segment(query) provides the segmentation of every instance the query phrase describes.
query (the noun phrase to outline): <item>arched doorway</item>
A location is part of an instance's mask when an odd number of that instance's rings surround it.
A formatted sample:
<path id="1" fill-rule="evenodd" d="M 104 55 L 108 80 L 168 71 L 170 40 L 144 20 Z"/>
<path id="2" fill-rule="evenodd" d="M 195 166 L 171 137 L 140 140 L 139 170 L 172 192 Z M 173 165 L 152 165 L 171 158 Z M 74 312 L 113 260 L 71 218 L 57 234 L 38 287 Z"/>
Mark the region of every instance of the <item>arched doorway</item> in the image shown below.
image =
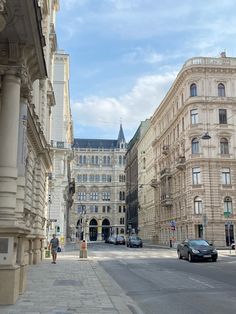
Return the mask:
<path id="1" fill-rule="evenodd" d="M 98 225 L 96 220 L 94 219 L 93 218 L 90 222 L 89 227 L 89 235 L 90 241 L 97 241 L 97 232 L 98 234 L 97 225 Z"/>
<path id="2" fill-rule="evenodd" d="M 104 219 L 102 222 L 102 230 L 103 240 L 105 240 L 106 241 L 110 235 L 110 223 L 108 219 Z"/>

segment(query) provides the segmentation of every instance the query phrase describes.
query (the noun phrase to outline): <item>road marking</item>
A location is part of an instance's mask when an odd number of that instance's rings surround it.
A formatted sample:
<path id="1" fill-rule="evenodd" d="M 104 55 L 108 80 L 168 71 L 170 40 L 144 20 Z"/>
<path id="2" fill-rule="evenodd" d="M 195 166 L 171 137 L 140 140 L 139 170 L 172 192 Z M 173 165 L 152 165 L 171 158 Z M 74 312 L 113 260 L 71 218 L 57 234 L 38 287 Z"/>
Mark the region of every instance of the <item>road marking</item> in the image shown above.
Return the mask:
<path id="1" fill-rule="evenodd" d="M 189 279 L 196 282 L 206 286 L 210 288 L 215 288 L 215 287 L 207 283 L 191 277 L 189 277 Z"/>

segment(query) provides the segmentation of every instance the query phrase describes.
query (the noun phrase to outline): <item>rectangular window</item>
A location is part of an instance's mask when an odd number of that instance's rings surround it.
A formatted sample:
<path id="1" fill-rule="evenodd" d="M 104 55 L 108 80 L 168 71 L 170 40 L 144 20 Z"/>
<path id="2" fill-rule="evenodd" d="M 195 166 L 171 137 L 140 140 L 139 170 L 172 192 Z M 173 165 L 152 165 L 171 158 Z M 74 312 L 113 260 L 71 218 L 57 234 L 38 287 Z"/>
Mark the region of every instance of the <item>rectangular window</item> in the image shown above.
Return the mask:
<path id="1" fill-rule="evenodd" d="M 81 201 L 85 201 L 86 199 L 86 193 L 84 192 L 78 192 L 78 200 Z"/>
<path id="2" fill-rule="evenodd" d="M 100 182 L 100 175 L 96 174 L 95 177 L 95 182 Z"/>
<path id="3" fill-rule="evenodd" d="M 227 124 L 227 110 L 225 109 L 219 109 L 219 124 Z"/>
<path id="4" fill-rule="evenodd" d="M 222 171 L 222 184 L 227 185 L 227 184 L 231 184 L 230 168 L 223 168 Z"/>
<path id="5" fill-rule="evenodd" d="M 193 185 L 197 185 L 201 183 L 200 180 L 200 168 L 198 167 L 194 168 L 192 168 L 192 181 Z"/>
<path id="6" fill-rule="evenodd" d="M 92 174 L 90 174 L 89 179 L 90 182 L 94 182 L 94 175 Z"/>
<path id="7" fill-rule="evenodd" d="M 91 192 L 90 195 L 90 200 L 98 200 L 98 192 Z"/>
<path id="8" fill-rule="evenodd" d="M 194 125 L 194 124 L 198 124 L 198 110 L 196 109 L 194 109 L 190 111 L 191 120 L 191 124 Z"/>
<path id="9" fill-rule="evenodd" d="M 110 201 L 110 192 L 103 192 L 102 195 L 102 200 L 105 201 Z"/>
<path id="10" fill-rule="evenodd" d="M 106 175 L 104 173 L 102 176 L 102 182 L 106 182 Z"/>
<path id="11" fill-rule="evenodd" d="M 87 182 L 87 174 L 84 174 L 83 177 L 83 182 Z"/>

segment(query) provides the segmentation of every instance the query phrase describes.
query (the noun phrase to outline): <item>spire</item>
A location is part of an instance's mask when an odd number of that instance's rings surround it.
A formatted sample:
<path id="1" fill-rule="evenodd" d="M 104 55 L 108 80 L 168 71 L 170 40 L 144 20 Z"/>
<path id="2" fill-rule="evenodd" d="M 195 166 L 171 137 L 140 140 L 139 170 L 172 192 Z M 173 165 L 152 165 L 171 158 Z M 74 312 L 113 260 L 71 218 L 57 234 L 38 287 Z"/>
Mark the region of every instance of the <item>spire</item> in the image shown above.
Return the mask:
<path id="1" fill-rule="evenodd" d="M 117 146 L 120 146 L 121 143 L 126 143 L 123 130 L 122 125 L 123 124 L 120 124 L 120 128 L 117 141 Z"/>

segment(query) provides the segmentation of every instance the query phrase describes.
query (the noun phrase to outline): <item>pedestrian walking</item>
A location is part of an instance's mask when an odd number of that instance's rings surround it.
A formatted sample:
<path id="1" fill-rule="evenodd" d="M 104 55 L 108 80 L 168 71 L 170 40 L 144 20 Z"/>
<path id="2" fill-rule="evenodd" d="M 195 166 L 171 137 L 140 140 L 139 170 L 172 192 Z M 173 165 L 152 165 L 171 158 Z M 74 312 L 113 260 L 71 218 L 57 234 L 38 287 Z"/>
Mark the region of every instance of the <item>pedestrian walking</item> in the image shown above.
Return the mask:
<path id="1" fill-rule="evenodd" d="M 53 238 L 50 241 L 50 246 L 53 262 L 52 260 L 52 264 L 56 264 L 57 254 L 59 246 L 59 241 L 55 234 L 53 234 Z"/>

